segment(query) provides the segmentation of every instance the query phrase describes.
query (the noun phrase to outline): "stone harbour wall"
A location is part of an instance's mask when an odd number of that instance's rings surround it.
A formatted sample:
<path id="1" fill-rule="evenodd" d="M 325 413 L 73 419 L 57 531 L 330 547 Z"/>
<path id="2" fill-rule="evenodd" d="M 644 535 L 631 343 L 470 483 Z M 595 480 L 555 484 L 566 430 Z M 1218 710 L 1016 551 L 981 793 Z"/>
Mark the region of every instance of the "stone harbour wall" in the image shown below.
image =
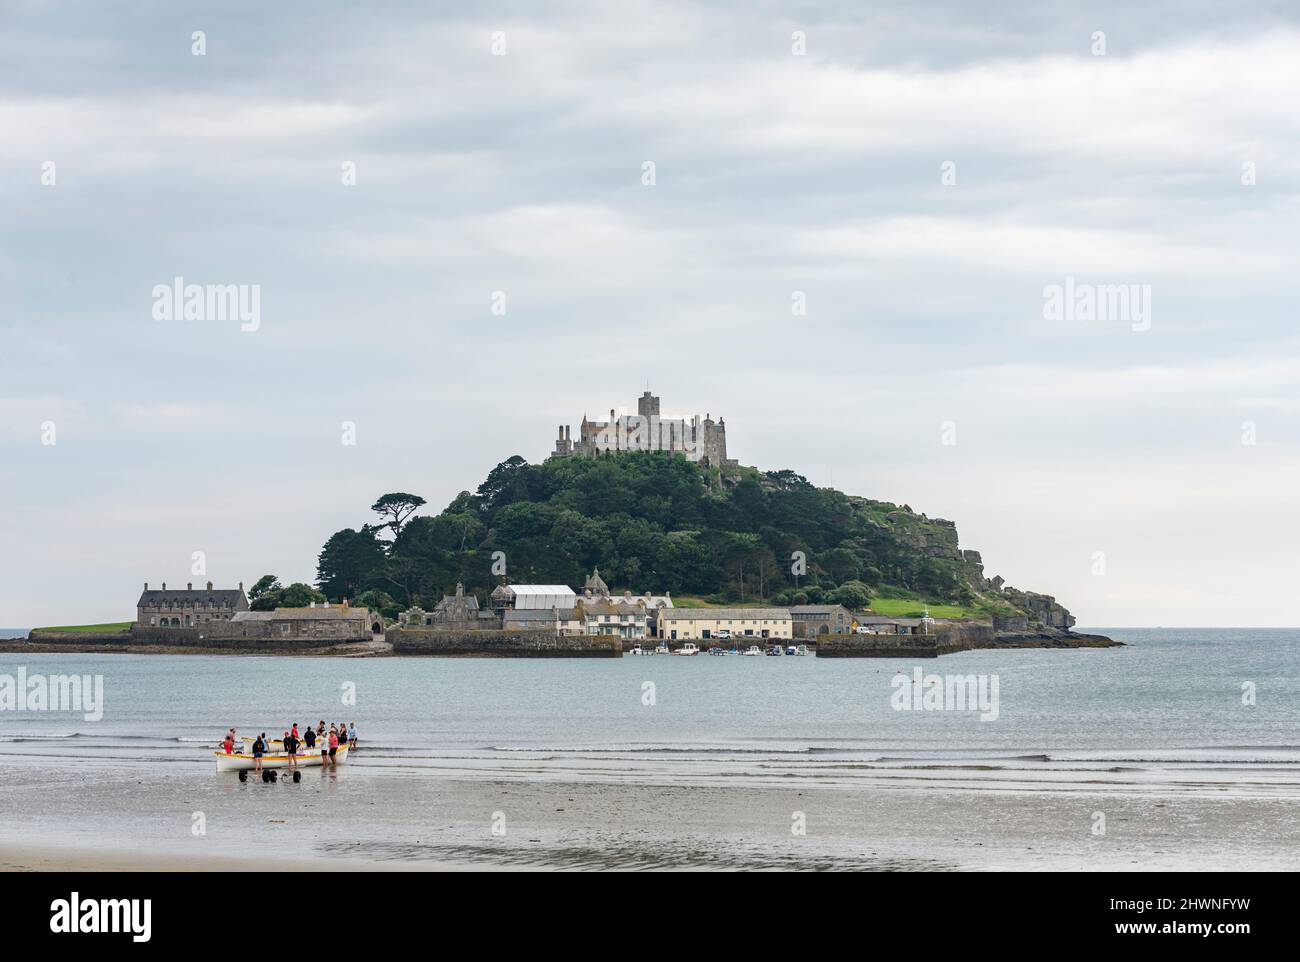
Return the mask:
<path id="1" fill-rule="evenodd" d="M 996 633 L 990 623 L 967 623 L 935 624 L 929 634 L 877 635 L 823 635 L 818 638 L 817 657 L 867 657 L 928 658 L 976 648 L 991 647 L 996 640 Z"/>
<path id="2" fill-rule="evenodd" d="M 535 658 L 560 657 L 620 657 L 623 651 L 621 640 L 611 636 L 558 636 L 550 630 L 462 630 L 421 627 L 395 627 L 388 630 L 386 637 L 396 655 L 516 657 Z"/>

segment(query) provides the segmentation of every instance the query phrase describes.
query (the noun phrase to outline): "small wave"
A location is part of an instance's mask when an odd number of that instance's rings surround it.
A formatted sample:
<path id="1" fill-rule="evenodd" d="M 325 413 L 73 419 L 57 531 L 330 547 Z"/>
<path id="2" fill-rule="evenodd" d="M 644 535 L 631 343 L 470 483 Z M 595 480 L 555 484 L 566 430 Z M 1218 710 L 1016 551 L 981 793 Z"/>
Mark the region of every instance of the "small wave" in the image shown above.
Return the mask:
<path id="1" fill-rule="evenodd" d="M 661 747 L 605 745 L 579 747 L 555 747 L 487 746 L 482 750 L 507 753 L 548 753 L 561 755 L 570 754 L 657 754 L 712 755 L 723 754 L 746 755 L 807 755 L 813 752 L 812 748 L 786 749 L 736 748 L 719 746 L 690 748 L 665 746 Z"/>

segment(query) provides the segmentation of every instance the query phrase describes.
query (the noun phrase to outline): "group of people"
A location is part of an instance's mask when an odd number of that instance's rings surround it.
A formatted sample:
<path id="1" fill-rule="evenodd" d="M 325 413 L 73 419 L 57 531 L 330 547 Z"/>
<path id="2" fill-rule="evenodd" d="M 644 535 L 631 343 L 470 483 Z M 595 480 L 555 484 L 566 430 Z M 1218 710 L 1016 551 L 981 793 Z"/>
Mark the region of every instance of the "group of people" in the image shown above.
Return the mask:
<path id="1" fill-rule="evenodd" d="M 340 747 L 356 748 L 358 738 L 355 723 L 331 723 L 327 729 L 325 720 L 320 720 L 315 728 L 307 724 L 300 737 L 298 723 L 293 723 L 290 729 L 285 731 L 281 740 L 282 753 L 288 756 L 288 766 L 290 770 L 296 769 L 299 750 L 311 753 L 320 745 L 322 766 L 337 766 L 337 752 Z M 251 752 L 254 760 L 254 770 L 261 770 L 263 756 L 272 753 L 271 744 L 264 731 L 253 740 Z M 237 739 L 235 727 L 230 727 L 222 743 L 223 750 L 228 754 L 234 753 Z"/>

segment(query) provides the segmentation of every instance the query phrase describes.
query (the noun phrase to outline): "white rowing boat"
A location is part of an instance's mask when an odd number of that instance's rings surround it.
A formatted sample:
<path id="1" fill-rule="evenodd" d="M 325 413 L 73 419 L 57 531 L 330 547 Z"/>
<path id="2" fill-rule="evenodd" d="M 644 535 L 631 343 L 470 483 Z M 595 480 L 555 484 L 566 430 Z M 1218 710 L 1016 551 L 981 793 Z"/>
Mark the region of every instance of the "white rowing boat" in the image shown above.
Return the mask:
<path id="1" fill-rule="evenodd" d="M 217 772 L 226 772 L 255 769 L 255 759 L 251 753 L 215 751 Z M 322 751 L 317 748 L 299 752 L 296 756 L 297 764 L 300 768 L 318 766 L 322 765 Z M 271 753 L 262 756 L 262 769 L 283 769 L 289 767 L 289 756 L 285 753 Z M 344 743 L 339 746 L 334 761 L 338 763 L 345 762 L 348 754 L 348 745 Z M 328 758 L 328 748 L 323 752 Z"/>

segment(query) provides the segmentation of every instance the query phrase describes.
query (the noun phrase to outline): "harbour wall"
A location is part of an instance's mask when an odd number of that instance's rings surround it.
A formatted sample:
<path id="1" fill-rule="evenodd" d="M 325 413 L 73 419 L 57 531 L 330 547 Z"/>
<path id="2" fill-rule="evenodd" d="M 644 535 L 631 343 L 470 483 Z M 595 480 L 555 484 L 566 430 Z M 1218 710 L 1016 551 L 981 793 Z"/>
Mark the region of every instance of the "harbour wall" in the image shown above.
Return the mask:
<path id="1" fill-rule="evenodd" d="M 880 634 L 822 635 L 817 640 L 817 657 L 873 657 L 930 658 L 962 651 L 995 646 L 997 635 L 991 623 L 934 624 L 929 634 Z"/>
<path id="2" fill-rule="evenodd" d="M 621 657 L 623 649 L 621 639 L 611 636 L 558 636 L 551 630 L 462 630 L 421 627 L 394 627 L 387 630 L 386 637 L 396 655 L 520 657 L 528 658 Z"/>

